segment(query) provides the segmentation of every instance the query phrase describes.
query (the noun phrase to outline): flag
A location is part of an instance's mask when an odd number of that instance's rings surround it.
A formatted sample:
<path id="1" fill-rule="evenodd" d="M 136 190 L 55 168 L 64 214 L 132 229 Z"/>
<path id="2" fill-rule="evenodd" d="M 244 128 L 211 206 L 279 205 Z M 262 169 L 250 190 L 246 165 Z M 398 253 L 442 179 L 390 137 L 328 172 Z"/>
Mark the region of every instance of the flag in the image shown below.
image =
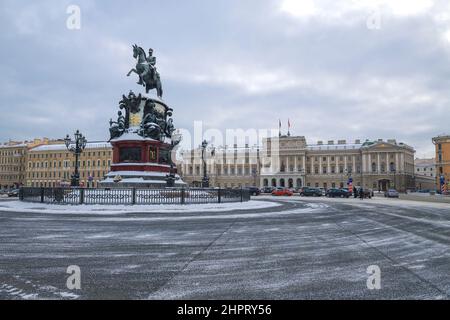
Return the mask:
<path id="1" fill-rule="evenodd" d="M 281 120 L 279 118 L 279 128 L 281 128 Z"/>
<path id="2" fill-rule="evenodd" d="M 290 119 L 288 119 L 288 127 L 289 129 L 291 125 L 290 124 Z"/>

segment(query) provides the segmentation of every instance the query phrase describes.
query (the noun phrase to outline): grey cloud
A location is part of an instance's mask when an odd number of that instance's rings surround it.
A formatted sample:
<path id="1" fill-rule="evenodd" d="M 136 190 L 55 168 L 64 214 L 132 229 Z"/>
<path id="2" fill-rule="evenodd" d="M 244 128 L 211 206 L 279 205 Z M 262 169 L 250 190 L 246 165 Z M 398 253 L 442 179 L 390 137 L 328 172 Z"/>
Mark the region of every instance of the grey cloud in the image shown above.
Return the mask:
<path id="1" fill-rule="evenodd" d="M 78 31 L 68 31 L 65 27 L 67 1 L 2 1 L 0 13 L 1 40 L 0 59 L 0 76 L 1 140 L 30 138 L 37 136 L 61 137 L 79 127 L 92 140 L 107 138 L 107 121 L 115 115 L 118 101 L 123 93 L 140 90 L 134 77 L 127 78 L 125 74 L 133 64 L 130 45 L 134 43 L 154 48 L 165 91 L 165 100 L 174 107 L 176 126 L 191 129 L 194 120 L 203 120 L 205 127 L 230 128 L 275 128 L 280 117 L 284 124 L 290 117 L 294 133 L 304 135 L 312 142 L 317 139 L 396 138 L 416 147 L 419 155 L 432 155 L 431 136 L 448 130 L 449 44 L 443 40 L 443 33 L 450 24 L 434 22 L 433 12 L 443 8 L 443 2 L 437 2 L 432 11 L 407 17 L 384 14 L 381 30 L 368 30 L 364 24 L 369 12 L 361 9 L 345 12 L 342 18 L 318 16 L 303 20 L 279 12 L 279 1 L 200 1 L 134 1 L 124 2 L 76 1 L 82 11 L 82 28 Z"/>

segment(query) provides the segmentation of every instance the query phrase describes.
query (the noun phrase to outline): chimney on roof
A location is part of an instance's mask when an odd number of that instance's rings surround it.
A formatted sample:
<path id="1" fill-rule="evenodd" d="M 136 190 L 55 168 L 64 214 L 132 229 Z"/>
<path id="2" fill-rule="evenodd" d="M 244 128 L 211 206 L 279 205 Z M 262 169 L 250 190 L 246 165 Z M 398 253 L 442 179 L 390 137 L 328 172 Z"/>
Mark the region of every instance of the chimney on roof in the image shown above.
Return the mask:
<path id="1" fill-rule="evenodd" d="M 341 144 L 346 144 L 346 140 L 338 140 L 338 144 L 343 145 Z"/>
<path id="2" fill-rule="evenodd" d="M 334 145 L 334 140 L 328 140 L 328 145 Z"/>
<path id="3" fill-rule="evenodd" d="M 361 143 L 360 139 L 356 139 L 355 142 L 355 144 L 360 144 Z"/>
<path id="4" fill-rule="evenodd" d="M 318 141 L 317 144 L 319 145 L 323 145 L 323 141 Z"/>

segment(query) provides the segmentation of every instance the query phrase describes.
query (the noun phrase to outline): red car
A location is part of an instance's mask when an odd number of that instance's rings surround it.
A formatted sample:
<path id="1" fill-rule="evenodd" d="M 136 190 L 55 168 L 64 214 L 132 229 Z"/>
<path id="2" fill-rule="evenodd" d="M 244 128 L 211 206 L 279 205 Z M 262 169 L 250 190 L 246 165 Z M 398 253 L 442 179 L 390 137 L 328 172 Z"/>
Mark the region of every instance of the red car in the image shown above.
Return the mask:
<path id="1" fill-rule="evenodd" d="M 272 195 L 275 196 L 292 196 L 293 194 L 293 192 L 288 189 L 284 188 L 276 188 L 276 189 L 272 191 Z"/>

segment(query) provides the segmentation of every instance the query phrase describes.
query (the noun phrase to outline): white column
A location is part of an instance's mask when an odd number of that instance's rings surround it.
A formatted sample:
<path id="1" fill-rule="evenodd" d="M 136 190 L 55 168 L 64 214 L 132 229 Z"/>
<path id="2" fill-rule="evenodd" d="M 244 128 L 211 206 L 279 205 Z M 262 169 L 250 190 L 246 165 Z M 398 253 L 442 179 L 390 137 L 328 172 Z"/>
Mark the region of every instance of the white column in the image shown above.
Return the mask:
<path id="1" fill-rule="evenodd" d="M 327 174 L 330 174 L 331 172 L 330 168 L 331 170 L 330 160 L 330 156 L 327 156 Z"/>
<path id="2" fill-rule="evenodd" d="M 356 171 L 356 156 L 353 155 L 352 158 L 352 171 L 355 175 Z"/>
<path id="3" fill-rule="evenodd" d="M 405 170 L 405 163 L 404 154 L 403 151 L 400 155 L 400 159 L 401 163 L 400 162 L 401 170 L 402 174 Z"/>
<path id="4" fill-rule="evenodd" d="M 294 161 L 294 171 L 297 172 L 298 170 L 297 156 L 295 156 Z"/>
<path id="5" fill-rule="evenodd" d="M 285 172 L 289 172 L 289 156 L 286 156 L 285 165 Z"/>
<path id="6" fill-rule="evenodd" d="M 344 172 L 346 172 L 347 168 L 347 155 L 345 155 L 344 158 Z"/>
<path id="7" fill-rule="evenodd" d="M 380 173 L 381 171 L 380 157 L 380 153 L 378 151 L 377 156 L 377 172 Z"/>
<path id="8" fill-rule="evenodd" d="M 395 154 L 395 169 L 398 173 L 400 169 L 399 162 L 399 156 L 397 152 Z"/>
<path id="9" fill-rule="evenodd" d="M 305 175 L 306 173 L 306 155 L 304 155 L 302 161 L 303 159 L 303 165 L 302 170 L 303 168 Z"/>
<path id="10" fill-rule="evenodd" d="M 322 174 L 322 154 L 319 158 L 319 175 Z"/>
<path id="11" fill-rule="evenodd" d="M 362 172 L 366 172 L 366 155 L 364 154 L 362 154 L 361 160 L 362 168 Z"/>

